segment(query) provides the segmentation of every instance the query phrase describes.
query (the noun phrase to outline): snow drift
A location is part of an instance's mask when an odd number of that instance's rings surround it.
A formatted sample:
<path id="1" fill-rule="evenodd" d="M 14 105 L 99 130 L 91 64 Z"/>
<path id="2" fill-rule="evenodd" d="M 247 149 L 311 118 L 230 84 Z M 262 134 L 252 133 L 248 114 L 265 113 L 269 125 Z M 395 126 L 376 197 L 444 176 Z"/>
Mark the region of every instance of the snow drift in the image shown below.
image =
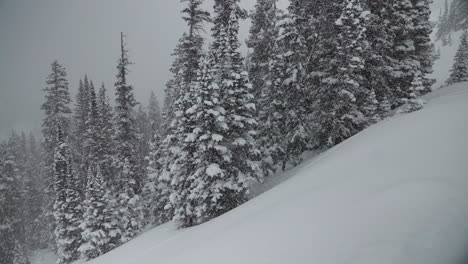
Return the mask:
<path id="1" fill-rule="evenodd" d="M 462 263 L 468 255 L 468 82 L 440 89 L 426 97 L 430 101 L 423 110 L 411 114 L 399 115 L 372 127 L 316 158 L 305 162 L 291 178 L 240 207 L 208 223 L 189 229 L 179 230 L 171 223 L 156 228 L 147 232 L 130 242 L 89 263 L 94 264 L 198 264 L 233 264 L 246 263 L 265 264 L 340 263 L 419 264 Z"/>

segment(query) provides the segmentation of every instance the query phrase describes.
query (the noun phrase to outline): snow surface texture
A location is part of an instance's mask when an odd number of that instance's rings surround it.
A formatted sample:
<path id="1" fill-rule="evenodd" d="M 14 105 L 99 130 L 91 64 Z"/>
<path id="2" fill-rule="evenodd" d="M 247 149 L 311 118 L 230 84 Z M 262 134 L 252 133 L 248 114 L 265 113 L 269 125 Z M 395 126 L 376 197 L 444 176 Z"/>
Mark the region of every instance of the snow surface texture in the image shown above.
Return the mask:
<path id="1" fill-rule="evenodd" d="M 305 162 L 291 178 L 236 209 L 208 223 L 189 229 L 179 230 L 171 223 L 153 229 L 108 254 L 89 262 L 89 264 L 199 264 L 229 264 L 250 263 L 261 264 L 308 263 L 387 264 L 421 264 L 462 263 L 468 255 L 468 158 L 468 84 L 467 82 L 438 90 L 426 98 L 429 102 L 423 110 L 409 114 L 397 115 L 368 129 L 324 154 Z"/>
<path id="2" fill-rule="evenodd" d="M 29 257 L 31 264 L 54 264 L 56 263 L 57 257 L 54 253 L 49 250 L 37 250 L 33 252 L 32 253 Z"/>

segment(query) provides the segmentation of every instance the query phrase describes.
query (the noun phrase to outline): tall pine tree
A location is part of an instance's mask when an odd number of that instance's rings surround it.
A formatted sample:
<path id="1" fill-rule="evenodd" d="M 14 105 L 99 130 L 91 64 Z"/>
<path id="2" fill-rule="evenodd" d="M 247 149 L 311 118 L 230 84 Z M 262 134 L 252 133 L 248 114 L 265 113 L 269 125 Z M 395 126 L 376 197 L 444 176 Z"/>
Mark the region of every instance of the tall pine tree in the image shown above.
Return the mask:
<path id="1" fill-rule="evenodd" d="M 262 149 L 263 163 L 263 168 L 265 175 L 272 174 L 274 170 L 274 165 L 277 163 L 278 149 L 277 145 L 272 141 L 277 141 L 272 138 L 278 127 L 273 127 L 273 123 L 275 118 L 274 109 L 278 102 L 275 100 L 273 92 L 273 80 L 272 69 L 270 66 L 274 60 L 278 50 L 276 45 L 279 34 L 277 24 L 279 17 L 279 13 L 276 0 L 258 0 L 255 8 L 255 12 L 251 15 L 252 23 L 250 34 L 247 44 L 253 51 L 249 58 L 250 59 L 249 74 L 253 87 L 255 97 L 258 98 L 257 103 L 257 108 L 259 115 L 259 133 L 258 142 Z"/>
<path id="2" fill-rule="evenodd" d="M 213 32 L 214 41 L 211 47 L 211 53 L 214 58 L 211 68 L 215 74 L 211 87 L 219 88 L 219 98 L 203 101 L 199 100 L 196 96 L 197 86 L 191 85 L 184 97 L 188 110 L 178 112 L 178 116 L 184 121 L 183 126 L 179 131 L 184 141 L 180 145 L 171 175 L 174 191 L 171 197 L 171 202 L 175 212 L 175 219 L 179 221 L 182 226 L 189 226 L 205 222 L 226 212 L 238 206 L 247 200 L 250 182 L 261 179 L 259 161 L 259 152 L 255 144 L 256 128 L 257 124 L 255 120 L 256 110 L 253 102 L 252 87 L 248 79 L 248 73 L 244 71 L 243 60 L 239 51 L 240 44 L 238 40 L 239 20 L 246 17 L 246 12 L 239 7 L 237 0 L 216 1 L 214 6 L 215 14 Z M 216 108 L 211 113 L 216 120 L 218 127 L 213 130 L 193 118 L 199 114 L 198 109 L 202 109 L 200 105 L 205 103 Z M 217 142 L 213 149 L 202 146 L 207 138 Z M 174 170 L 177 166 L 181 166 L 182 173 L 178 170 Z M 191 160 L 196 160 L 194 165 Z"/>
<path id="3" fill-rule="evenodd" d="M 364 54 L 366 37 L 365 33 L 368 13 L 364 11 L 363 7 L 359 0 L 346 0 L 340 16 L 335 23 L 337 35 L 335 40 L 336 48 L 335 52 L 330 61 L 327 76 L 323 80 L 323 84 L 318 107 L 320 124 L 320 128 L 318 132 L 318 139 L 321 146 L 331 147 L 337 144 L 359 132 L 368 125 L 368 121 L 366 117 L 366 110 L 372 107 L 375 102 L 373 93 L 364 86 L 365 79 L 363 75 L 363 71 L 365 64 Z"/>
<path id="4" fill-rule="evenodd" d="M 198 62 L 203 53 L 203 48 L 204 40 L 201 34 L 203 30 L 203 24 L 210 20 L 209 13 L 202 9 L 203 0 L 181 0 L 181 2 L 187 2 L 187 7 L 182 10 L 183 20 L 188 24 L 188 32 L 184 33 L 177 46 L 174 53 L 175 59 L 171 71 L 174 75 L 166 89 L 166 98 L 163 111 L 164 121 L 164 129 L 163 138 L 160 143 L 157 134 L 152 141 L 152 149 L 150 155 L 150 165 L 148 173 L 149 177 L 149 188 L 155 188 L 151 209 L 152 214 L 160 218 L 155 222 L 164 222 L 173 217 L 173 213 L 175 208 L 174 203 L 169 202 L 170 197 L 176 194 L 173 185 L 179 185 L 173 181 L 174 175 L 170 175 L 175 171 L 177 161 L 180 157 L 180 145 L 184 144 L 182 131 L 185 127 L 186 120 L 185 111 L 192 105 L 183 103 L 186 98 L 191 83 L 195 80 L 198 66 Z"/>
<path id="5" fill-rule="evenodd" d="M 121 35 L 121 56 L 118 62 L 117 71 L 118 69 L 117 80 L 115 84 L 116 92 L 116 102 L 114 124 L 115 128 L 114 139 L 115 146 L 114 153 L 114 166 L 116 170 L 116 190 L 119 196 L 118 198 L 119 206 L 118 212 L 121 223 L 122 234 L 121 241 L 126 242 L 138 234 L 141 227 L 142 216 L 140 210 L 140 199 L 138 195 L 140 193 L 142 185 L 142 175 L 139 174 L 138 166 L 137 153 L 138 133 L 136 127 L 136 123 L 134 111 L 136 104 L 133 93 L 133 87 L 128 84 L 128 76 L 129 66 L 131 63 L 128 57 L 128 51 L 125 46 L 123 32 Z"/>
<path id="6" fill-rule="evenodd" d="M 43 155 L 45 171 L 46 193 L 46 200 L 42 218 L 45 222 L 50 224 L 50 237 L 49 242 L 55 241 L 53 233 L 53 220 L 52 209 L 54 201 L 54 170 L 53 166 L 55 149 L 58 147 L 57 140 L 58 136 L 57 133 L 59 124 L 64 134 L 69 135 L 71 109 L 69 105 L 71 101 L 70 97 L 66 71 L 64 67 L 55 60 L 51 66 L 52 73 L 47 78 L 46 82 L 47 86 L 44 90 L 45 94 L 45 101 L 41 107 L 45 115 L 42 126 L 43 138 Z"/>
<path id="7" fill-rule="evenodd" d="M 113 111 L 109 99 L 107 95 L 107 91 L 103 83 L 99 90 L 97 100 L 98 119 L 97 122 L 98 148 L 99 152 L 98 156 L 100 157 L 98 164 L 101 170 L 101 172 L 107 183 L 110 188 L 114 188 L 117 182 L 114 176 L 113 161 L 113 151 L 114 147 L 113 142 L 114 129 L 113 122 Z"/>
<path id="8" fill-rule="evenodd" d="M 55 193 L 54 213 L 55 221 L 55 233 L 58 259 L 57 264 L 67 264 L 77 260 L 80 256 L 78 250 L 82 243 L 81 232 L 79 226 L 82 214 L 82 209 L 81 205 L 82 201 L 81 196 L 78 189 L 81 182 L 77 175 L 72 171 L 72 157 L 69 145 L 60 124 L 57 129 L 57 145 L 54 157 Z"/>

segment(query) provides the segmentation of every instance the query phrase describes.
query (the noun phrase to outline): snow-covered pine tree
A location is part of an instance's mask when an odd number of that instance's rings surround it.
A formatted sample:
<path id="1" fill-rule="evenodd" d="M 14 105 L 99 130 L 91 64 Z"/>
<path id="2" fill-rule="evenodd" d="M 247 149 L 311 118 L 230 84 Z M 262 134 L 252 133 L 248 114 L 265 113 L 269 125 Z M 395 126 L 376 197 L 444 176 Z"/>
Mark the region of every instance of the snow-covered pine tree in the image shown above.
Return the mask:
<path id="1" fill-rule="evenodd" d="M 249 184 L 253 181 L 261 179 L 261 173 L 259 164 L 260 152 L 256 147 L 255 139 L 257 126 L 255 105 L 253 102 L 252 87 L 248 79 L 248 74 L 243 68 L 243 60 L 239 51 L 240 44 L 238 40 L 239 20 L 246 17 L 246 12 L 238 6 L 238 0 L 221 1 L 217 0 L 214 6 L 215 14 L 213 32 L 214 41 L 211 47 L 211 52 L 213 59 L 214 83 L 209 85 L 219 88 L 219 97 L 204 101 L 198 100 L 198 104 L 189 108 L 185 113 L 189 126 L 193 124 L 193 128 L 185 128 L 189 133 L 184 136 L 186 145 L 181 149 L 189 155 L 181 155 L 182 161 L 178 164 L 184 164 L 195 158 L 204 162 L 188 170 L 193 171 L 175 188 L 176 197 L 183 201 L 187 196 L 192 199 L 185 202 L 182 206 L 175 204 L 176 217 L 184 227 L 205 222 L 234 208 L 246 201 L 249 190 Z M 206 130 L 203 123 L 196 120 L 199 104 L 214 104 L 215 109 L 210 114 L 216 121 L 218 127 L 213 131 Z M 215 148 L 205 148 L 197 142 L 197 133 L 205 133 L 200 135 L 200 140 L 211 140 L 217 143 Z M 193 197 L 199 201 L 193 203 Z M 189 86 L 197 91 L 196 86 Z M 192 187 L 186 187 L 190 183 Z"/>
<path id="2" fill-rule="evenodd" d="M 193 142 L 187 135 L 192 132 L 195 120 L 189 118 L 192 107 L 195 105 L 192 87 L 191 85 L 180 90 L 183 92 L 175 102 L 174 109 L 174 119 L 171 124 L 171 132 L 166 139 L 175 143 L 168 147 L 168 157 L 164 160 L 168 162 L 161 174 L 160 179 L 167 182 L 170 178 L 170 184 L 169 189 L 171 192 L 169 197 L 170 207 L 174 215 L 173 219 L 179 222 L 181 227 L 186 227 L 194 225 L 194 217 L 189 213 L 193 211 L 194 205 L 189 201 L 188 196 L 191 186 L 189 177 L 193 172 L 194 167 L 193 162 L 194 149 Z M 176 140 L 169 139 L 171 137 Z"/>
<path id="3" fill-rule="evenodd" d="M 115 128 L 114 139 L 115 146 L 114 153 L 114 165 L 116 172 L 116 191 L 118 194 L 118 199 L 119 207 L 117 211 L 121 222 L 122 235 L 121 240 L 124 243 L 136 236 L 141 228 L 142 214 L 140 205 L 141 201 L 138 194 L 140 193 L 142 186 L 142 175 L 138 174 L 137 146 L 138 140 L 138 133 L 136 127 L 135 113 L 133 109 L 136 105 L 133 93 L 133 87 L 129 85 L 127 80 L 129 67 L 131 63 L 128 57 L 128 51 L 125 46 L 123 32 L 121 35 L 121 56 L 119 59 L 117 69 L 118 69 L 117 80 L 115 84 L 116 92 L 116 100 L 114 124 Z"/>
<path id="4" fill-rule="evenodd" d="M 321 148 L 314 135 L 318 124 L 316 113 L 319 94 L 320 81 L 327 70 L 328 64 L 334 53 L 334 40 L 336 35 L 334 23 L 340 15 L 337 11 L 341 10 L 341 1 L 305 0 L 292 0 L 288 9 L 289 12 L 278 24 L 280 34 L 277 43 L 276 56 L 270 66 L 274 77 L 271 92 L 276 93 L 274 97 L 270 119 L 272 130 L 266 131 L 279 141 L 272 140 L 272 145 L 276 150 L 283 169 L 289 164 L 293 166 L 300 162 L 302 153 L 313 148 Z M 276 130 L 275 134 L 270 132 Z"/>
<path id="5" fill-rule="evenodd" d="M 419 89 L 414 89 L 418 96 L 430 93 L 432 85 L 436 82 L 428 77 L 433 71 L 432 49 L 431 32 L 432 34 L 432 26 L 430 21 L 431 11 L 430 6 L 433 0 L 412 0 L 414 9 L 413 20 L 412 37 L 414 45 L 414 56 L 417 62 L 418 70 L 419 74 L 414 75 L 421 79 L 422 85 Z M 452 36 L 449 34 L 450 40 Z"/>
<path id="6" fill-rule="evenodd" d="M 111 106 L 107 95 L 107 91 L 103 83 L 99 89 L 97 101 L 98 119 L 97 123 L 98 133 L 98 146 L 99 154 L 98 154 L 100 158 L 98 164 L 99 167 L 103 176 L 106 180 L 108 187 L 113 188 L 116 186 L 116 180 L 113 173 L 114 171 L 112 166 L 113 160 L 113 150 L 114 148 L 112 136 L 114 135 L 113 118 L 113 111 Z"/>
<path id="7" fill-rule="evenodd" d="M 149 154 L 149 144 L 151 137 L 151 125 L 148 114 L 141 104 L 140 104 L 136 113 L 136 123 L 138 134 L 138 142 L 137 146 L 138 160 L 137 158 L 138 164 L 137 166 L 138 170 L 138 174 L 144 175 L 148 164 L 146 158 Z"/>
<path id="8" fill-rule="evenodd" d="M 88 175 L 84 205 L 85 210 L 84 211 L 83 220 L 80 225 L 83 243 L 79 248 L 81 259 L 88 260 L 95 258 L 118 246 L 113 243 L 120 234 L 121 230 L 119 230 L 117 221 L 112 210 L 113 199 L 111 191 L 108 187 L 99 167 L 92 164 L 88 171 Z"/>
<path id="9" fill-rule="evenodd" d="M 276 5 L 278 0 L 258 0 L 254 12 L 251 16 L 252 24 L 250 31 L 250 35 L 247 44 L 249 48 L 253 50 L 249 58 L 250 63 L 248 69 L 253 88 L 254 98 L 258 98 L 257 103 L 259 126 L 258 142 L 261 147 L 262 153 L 262 168 L 265 175 L 271 175 L 275 170 L 274 165 L 277 164 L 278 149 L 272 138 L 272 134 L 274 134 L 279 127 L 272 127 L 273 110 L 275 102 L 272 91 L 273 78 L 270 66 L 277 54 L 277 41 L 279 33 L 279 28 L 277 24 L 280 14 L 279 10 Z"/>
<path id="10" fill-rule="evenodd" d="M 183 20 L 187 22 L 188 28 L 188 32 L 184 33 L 172 54 L 175 58 L 170 70 L 173 75 L 172 79 L 166 84 L 165 94 L 166 94 L 164 102 L 163 113 L 164 120 L 163 125 L 164 130 L 170 130 L 170 126 L 174 116 L 174 104 L 180 94 L 181 87 L 184 87 L 194 79 L 196 75 L 196 68 L 198 65 L 198 61 L 202 53 L 204 40 L 201 36 L 199 31 L 203 30 L 203 24 L 211 19 L 208 12 L 202 9 L 203 0 L 179 0 L 182 2 L 188 2 L 187 7 L 182 10 L 183 16 Z M 164 135 L 170 133 L 170 131 L 165 131 Z"/>
<path id="11" fill-rule="evenodd" d="M 58 125 L 60 124 L 65 135 L 69 134 L 71 110 L 69 106 L 71 101 L 70 97 L 66 71 L 64 67 L 57 62 L 59 61 L 54 61 L 51 65 L 52 72 L 47 78 L 46 82 L 47 86 L 44 90 L 45 94 L 45 101 L 41 107 L 45 115 L 42 126 L 43 140 L 43 155 L 45 172 L 44 173 L 45 177 L 44 181 L 46 184 L 46 201 L 44 201 L 45 207 L 41 218 L 50 225 L 49 229 L 50 235 L 49 243 L 53 243 L 54 239 L 54 231 L 52 209 L 55 195 L 53 187 L 54 185 L 54 173 L 53 168 L 55 148 L 58 146 L 56 141 L 58 137 L 57 133 Z"/>
<path id="12" fill-rule="evenodd" d="M 209 190 L 214 191 L 222 186 L 214 186 L 212 180 L 221 178 L 224 174 L 218 174 L 221 170 L 217 164 L 223 163 L 223 155 L 230 155 L 230 151 L 219 142 L 223 140 L 222 132 L 226 127 L 224 111 L 220 105 L 221 101 L 219 87 L 214 82 L 213 60 L 209 58 L 202 58 L 199 67 L 197 80 L 191 85 L 186 97 L 180 99 L 180 105 L 190 104 L 190 108 L 184 112 L 177 113 L 178 117 L 184 115 L 184 127 L 178 130 L 183 138 L 176 151 L 179 153 L 176 165 L 171 172 L 172 187 L 175 191 L 170 196 L 171 205 L 174 210 L 174 218 L 182 228 L 202 223 L 210 218 L 210 206 L 206 204 L 213 195 Z M 214 176 L 210 180 L 209 175 Z M 211 200 L 212 204 L 216 200 Z"/>
<path id="13" fill-rule="evenodd" d="M 163 167 L 162 161 L 167 161 L 162 157 L 162 153 L 161 143 L 162 145 L 161 135 L 156 133 L 153 136 L 150 142 L 150 150 L 148 158 L 147 178 L 142 193 L 145 211 L 145 224 L 158 225 L 171 220 L 173 211 L 164 209 L 169 203 L 168 199 L 170 194 L 169 180 L 160 180 L 159 177 Z"/>
<path id="14" fill-rule="evenodd" d="M 427 75 L 432 71 L 432 64 L 430 50 L 429 34 L 428 0 L 403 0 L 401 1 L 395 1 L 392 8 L 389 28 L 390 32 L 394 36 L 393 51 L 392 57 L 394 62 L 391 66 L 392 68 L 392 77 L 391 81 L 396 99 L 393 103 L 394 108 L 408 102 L 412 104 L 417 97 L 428 92 L 434 80 L 427 79 Z M 416 79 L 421 79 L 423 85 L 417 87 L 413 85 Z"/>
<path id="15" fill-rule="evenodd" d="M 392 69 L 392 77 L 391 81 L 396 99 L 392 103 L 392 107 L 395 108 L 399 106 L 409 99 L 412 98 L 410 88 L 415 74 L 417 62 L 412 55 L 414 52 L 414 45 L 411 33 L 411 28 L 413 28 L 412 12 L 413 8 L 412 2 L 409 0 L 404 0 L 400 1 L 394 1 L 391 11 L 390 24 L 389 26 L 390 32 L 394 37 L 393 47 L 392 48 L 393 52 L 392 56 L 394 63 L 391 65 Z"/>
<path id="16" fill-rule="evenodd" d="M 25 198 L 28 197 L 27 181 L 26 172 L 27 154 L 26 137 L 24 133 L 19 134 L 13 131 L 7 142 L 8 152 L 10 155 L 10 160 L 13 169 L 12 174 L 14 177 L 12 195 L 15 196 L 16 201 L 15 205 L 16 209 L 15 215 L 16 219 L 15 230 L 15 262 L 27 261 L 25 249 L 27 238 L 25 235 L 25 213 L 26 207 Z"/>
<path id="17" fill-rule="evenodd" d="M 73 123 L 74 129 L 73 134 L 77 139 L 77 140 L 82 138 L 86 130 L 86 122 L 87 116 L 89 112 L 89 92 L 90 84 L 87 75 L 84 76 L 84 81 L 80 79 L 75 101 L 75 107 L 73 117 Z"/>
<path id="18" fill-rule="evenodd" d="M 466 29 L 462 35 L 460 39 L 460 44 L 456 53 L 454 63 L 451 70 L 451 74 L 448 80 L 447 79 L 447 84 L 451 84 L 455 83 L 468 81 L 468 32 Z"/>
<path id="19" fill-rule="evenodd" d="M 70 146 L 72 150 L 75 171 L 83 181 L 81 185 L 84 191 L 85 184 L 87 163 L 87 149 L 83 143 L 85 141 L 86 133 L 88 129 L 87 125 L 87 121 L 90 108 L 90 95 L 91 83 L 86 74 L 84 80 L 80 80 L 79 83 L 77 94 L 76 93 L 75 106 L 73 112 L 72 128 L 72 132 L 70 136 Z M 81 195 L 84 196 L 84 192 L 81 190 Z"/>
<path id="20" fill-rule="evenodd" d="M 305 62 L 305 53 L 307 49 L 303 35 L 303 20 L 299 20 L 299 6 L 292 3 L 289 8 L 289 13 L 282 18 L 278 25 L 278 29 L 279 35 L 276 43 L 274 52 L 275 56 L 270 63 L 270 71 L 273 78 L 271 87 L 264 89 L 263 94 L 260 100 L 262 108 L 260 108 L 260 118 L 264 119 L 261 124 L 261 135 L 260 141 L 263 146 L 263 155 L 271 158 L 272 165 L 280 164 L 283 170 L 285 169 L 287 164 L 297 164 L 300 160 L 299 156 L 307 147 L 310 135 L 302 125 L 301 119 L 305 121 L 308 116 L 306 112 L 304 102 L 308 97 L 303 93 L 311 91 L 308 89 L 303 89 L 302 83 L 305 70 L 303 66 Z"/>
<path id="21" fill-rule="evenodd" d="M 249 68 L 249 74 L 256 98 L 261 96 L 263 88 L 271 83 L 271 78 L 269 72 L 269 64 L 274 54 L 274 48 L 278 34 L 276 24 L 278 17 L 276 3 L 277 5 L 277 0 L 258 0 L 256 4 L 254 13 L 250 16 L 252 21 L 252 25 L 250 29 L 250 34 L 247 43 L 248 48 L 252 49 L 252 53 L 249 57 L 250 61 Z"/>
<path id="22" fill-rule="evenodd" d="M 21 219 L 21 203 L 20 184 L 17 173 L 18 173 L 17 166 L 13 152 L 10 147 L 4 143 L 0 143 L 0 238 L 0 263 L 28 264 L 27 256 L 25 250 L 22 237 L 24 228 Z"/>
<path id="23" fill-rule="evenodd" d="M 71 101 L 70 97 L 66 71 L 64 67 L 57 62 L 59 61 L 54 61 L 51 66 L 52 72 L 47 78 L 47 87 L 43 90 L 46 92 L 45 101 L 41 107 L 45 114 L 45 118 L 43 121 L 43 125 L 44 147 L 49 161 L 47 165 L 52 172 L 52 166 L 55 146 L 56 148 L 57 131 L 58 123 L 63 127 L 64 135 L 68 135 L 70 124 L 69 116 L 71 112 L 69 105 Z"/>
<path id="24" fill-rule="evenodd" d="M 88 166 L 86 179 L 93 182 L 86 184 L 85 193 L 84 213 L 86 218 L 80 227 L 83 231 L 82 236 L 84 240 L 84 244 L 80 247 L 81 257 L 88 259 L 94 258 L 104 253 L 120 244 L 121 231 L 116 213 L 116 199 L 111 195 L 111 191 L 116 189 L 110 187 L 108 182 L 112 182 L 111 176 L 112 170 L 110 157 L 112 144 L 110 134 L 113 130 L 111 121 L 112 115 L 105 92 L 104 84 L 99 91 L 99 99 L 93 84 L 91 84 L 89 91 L 89 110 L 86 121 L 86 130 L 83 145 L 87 156 L 83 159 L 84 166 Z M 95 230 L 96 226 L 96 219 L 99 218 L 105 221 L 105 228 L 99 231 Z M 98 208 L 94 201 L 103 202 L 103 193 L 99 193 L 100 188 L 104 188 L 105 192 L 105 204 Z M 107 177 L 102 174 L 101 165 L 106 169 Z M 97 211 L 102 216 L 89 215 Z M 88 229 L 83 230 L 84 226 Z M 103 239 L 98 242 L 101 237 Z"/>
<path id="25" fill-rule="evenodd" d="M 391 109 L 391 102 L 395 99 L 390 81 L 391 79 L 391 72 L 388 65 L 392 65 L 393 61 L 391 57 L 392 53 L 393 37 L 388 30 L 390 22 L 389 20 L 392 3 L 391 1 L 369 1 L 368 6 L 370 13 L 368 17 L 366 36 L 366 40 L 368 44 L 365 50 L 365 65 L 363 72 L 365 80 L 363 84 L 369 91 L 374 91 L 376 99 L 378 102 L 372 118 L 372 113 L 367 113 L 368 117 L 375 121 L 384 117 L 388 114 Z"/>
<path id="26" fill-rule="evenodd" d="M 161 191 L 158 187 L 158 177 L 161 170 L 161 166 L 160 162 L 161 156 L 161 147 L 162 119 L 161 111 L 159 105 L 159 103 L 153 91 L 151 92 L 148 109 L 148 116 L 150 123 L 150 132 L 149 151 L 147 159 L 148 164 L 147 171 L 147 177 L 143 191 L 143 197 L 145 212 L 145 219 L 147 224 L 152 224 L 154 225 L 161 224 L 171 219 L 168 217 L 164 209 L 165 204 L 158 202 L 168 198 L 161 197 Z"/>
<path id="27" fill-rule="evenodd" d="M 188 32 L 184 33 L 177 46 L 173 55 L 175 60 L 172 66 L 171 71 L 174 75 L 166 87 L 166 98 L 163 111 L 164 121 L 162 138 L 161 142 L 157 136 L 153 137 L 152 148 L 150 155 L 150 165 L 148 170 L 149 180 L 149 189 L 155 188 L 153 198 L 152 214 L 157 216 L 156 223 L 160 223 L 172 218 L 174 209 L 169 202 L 169 196 L 175 192 L 172 186 L 172 177 L 171 172 L 175 170 L 176 160 L 180 158 L 181 153 L 177 151 L 180 144 L 185 144 L 182 140 L 183 136 L 180 131 L 184 128 L 185 116 L 184 112 L 192 105 L 183 105 L 181 99 L 186 96 L 190 85 L 195 79 L 197 74 L 198 62 L 203 53 L 203 49 L 204 39 L 201 35 L 204 23 L 210 20 L 209 13 L 202 9 L 203 0 L 181 0 L 181 2 L 187 2 L 187 7 L 182 10 L 183 18 L 187 23 L 188 27 Z M 161 209 L 165 210 L 163 213 Z"/>
<path id="28" fill-rule="evenodd" d="M 73 173 L 72 166 L 72 159 L 71 152 L 61 125 L 59 124 L 57 130 L 57 145 L 54 157 L 55 193 L 54 213 L 55 221 L 55 235 L 57 248 L 58 264 L 67 264 L 79 259 L 79 253 L 78 248 L 82 245 L 81 232 L 79 226 L 82 217 L 81 196 L 78 190 L 81 180 Z"/>
<path id="29" fill-rule="evenodd" d="M 330 60 L 326 78 L 323 79 L 323 84 L 317 108 L 320 125 L 317 135 L 320 146 L 331 147 L 337 144 L 359 132 L 370 123 L 365 113 L 375 106 L 375 94 L 364 86 L 364 79 L 363 71 L 365 64 L 366 32 L 367 17 L 369 13 L 362 5 L 359 0 L 346 0 L 341 11 L 341 16 L 337 19 L 335 23 L 337 35 L 335 39 L 336 49 Z"/>
<path id="30" fill-rule="evenodd" d="M 196 76 L 196 69 L 198 65 L 198 61 L 202 53 L 204 40 L 200 33 L 203 29 L 203 23 L 210 21 L 210 13 L 202 9 L 203 0 L 180 0 L 180 2 L 187 2 L 187 7 L 182 10 L 183 20 L 188 24 L 188 32 L 184 33 L 172 54 L 175 58 L 170 70 L 173 75 L 172 79 L 167 82 L 165 92 L 166 96 L 164 102 L 163 112 L 164 120 L 163 127 L 165 131 L 165 135 L 170 133 L 170 125 L 174 117 L 174 103 L 177 101 L 183 87 L 187 86 Z"/>
<path id="31" fill-rule="evenodd" d="M 86 175 L 89 176 L 89 168 L 94 167 L 98 164 L 102 157 L 99 142 L 101 134 L 99 120 L 99 111 L 98 107 L 96 91 L 94 85 L 90 84 L 87 91 L 88 95 L 87 102 L 87 112 L 85 116 L 85 129 L 81 138 L 81 143 L 83 150 L 83 154 L 86 155 L 82 157 L 80 166 L 88 168 Z M 83 181 L 85 184 L 88 177 L 85 178 L 87 179 Z M 83 198 L 85 193 L 83 192 Z"/>
<path id="32" fill-rule="evenodd" d="M 18 191 L 15 185 L 14 165 L 11 156 L 7 150 L 7 145 L 4 143 L 0 143 L 0 227 L 0 234 L 2 238 L 0 241 L 0 261 L 3 263 L 12 263 L 14 258 L 15 228 L 14 224 L 16 220 L 15 219 L 16 208 L 15 207 L 16 199 L 18 199 Z"/>
<path id="33" fill-rule="evenodd" d="M 24 209 L 25 221 L 25 235 L 28 239 L 26 241 L 27 248 L 32 250 L 47 247 L 48 234 L 47 221 L 41 218 L 42 216 L 42 210 L 47 209 L 44 205 L 44 199 L 45 199 L 43 191 L 46 187 L 43 181 L 44 171 L 41 153 L 41 148 L 36 139 L 33 133 L 30 133 L 27 141 L 27 161 L 25 167 L 25 188 L 28 194 L 24 196 L 25 210 Z"/>

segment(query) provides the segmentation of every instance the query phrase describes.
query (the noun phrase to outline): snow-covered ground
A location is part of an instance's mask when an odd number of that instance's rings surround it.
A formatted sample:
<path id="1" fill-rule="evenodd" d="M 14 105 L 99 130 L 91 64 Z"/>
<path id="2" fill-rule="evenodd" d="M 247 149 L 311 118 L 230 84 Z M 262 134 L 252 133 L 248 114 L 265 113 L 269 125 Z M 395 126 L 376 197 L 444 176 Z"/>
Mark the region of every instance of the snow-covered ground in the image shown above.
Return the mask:
<path id="1" fill-rule="evenodd" d="M 301 263 L 392 264 L 420 264 L 461 263 L 468 255 L 468 82 L 440 89 L 428 96 L 429 102 L 424 109 L 415 113 L 395 116 L 368 129 L 320 156 L 305 162 L 281 183 L 238 208 L 210 222 L 194 228 L 179 230 L 171 223 L 153 229 L 115 250 L 88 264 L 218 264 L 243 263 L 268 264 Z"/>
<path id="2" fill-rule="evenodd" d="M 49 250 L 37 250 L 33 252 L 32 253 L 29 257 L 31 264 L 55 264 L 57 258 L 56 255 Z"/>

